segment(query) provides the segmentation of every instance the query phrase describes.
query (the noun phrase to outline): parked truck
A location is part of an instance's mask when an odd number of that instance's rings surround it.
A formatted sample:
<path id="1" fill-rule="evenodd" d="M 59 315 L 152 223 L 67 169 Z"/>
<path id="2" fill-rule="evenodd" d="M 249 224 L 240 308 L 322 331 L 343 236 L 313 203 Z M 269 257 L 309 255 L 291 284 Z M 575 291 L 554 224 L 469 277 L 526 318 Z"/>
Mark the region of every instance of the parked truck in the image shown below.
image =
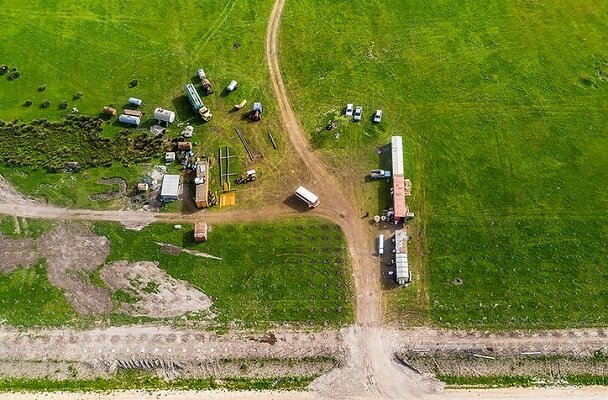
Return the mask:
<path id="1" fill-rule="evenodd" d="M 199 69 L 197 72 L 198 75 L 200 80 L 201 80 L 201 84 L 206 95 L 209 95 L 213 93 L 213 88 L 203 69 Z"/>
<path id="2" fill-rule="evenodd" d="M 202 101 L 194 85 L 190 83 L 190 84 L 185 85 L 184 89 L 187 96 L 195 112 L 199 114 L 204 121 L 211 121 L 212 115 L 210 111 L 205 105 Z"/>
<path id="3" fill-rule="evenodd" d="M 379 179 L 390 178 L 391 176 L 391 172 L 387 170 L 377 169 L 372 169 L 370 173 L 370 178 L 373 179 Z"/>

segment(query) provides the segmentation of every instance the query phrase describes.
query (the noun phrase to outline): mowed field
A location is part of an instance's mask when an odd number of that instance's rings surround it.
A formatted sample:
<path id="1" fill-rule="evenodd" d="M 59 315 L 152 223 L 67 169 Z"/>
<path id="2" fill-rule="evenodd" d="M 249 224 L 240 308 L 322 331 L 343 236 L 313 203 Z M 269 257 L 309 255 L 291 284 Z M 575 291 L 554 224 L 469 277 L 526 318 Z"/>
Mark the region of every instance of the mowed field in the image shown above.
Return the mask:
<path id="1" fill-rule="evenodd" d="M 192 140 L 197 155 L 217 156 L 219 146 L 229 146 L 240 158 L 240 168 L 233 171 L 239 174 L 252 167 L 256 167 L 263 179 L 240 193 L 237 201 L 260 202 L 261 192 L 271 193 L 274 186 L 280 184 L 276 171 L 281 163 L 289 172 L 296 162 L 288 157 L 268 79 L 268 71 L 264 56 L 264 35 L 273 0 L 249 1 L 162 1 L 127 3 L 115 0 L 102 2 L 60 1 L 27 1 L 0 0 L 0 64 L 21 71 L 21 77 L 11 81 L 7 75 L 0 76 L 0 120 L 28 122 L 43 119 L 60 122 L 75 106 L 83 116 L 99 117 L 103 106 L 112 105 L 121 112 L 130 96 L 143 99 L 141 130 L 128 129 L 132 139 L 151 126 L 153 110 L 158 107 L 176 111 L 177 121 L 168 131 L 168 138 L 178 137 L 183 128 L 178 123 L 190 123 L 196 128 Z M 27 149 L 39 142 L 39 148 L 47 149 L 52 163 L 63 164 L 83 145 L 81 136 L 71 133 L 64 138 L 63 147 L 56 148 L 57 138 L 40 135 L 33 140 L 26 134 L 16 147 L 15 154 L 0 154 L 0 173 L 27 194 L 44 198 L 59 205 L 84 208 L 121 208 L 125 201 L 103 202 L 90 200 L 89 195 L 107 190 L 107 186 L 97 184 L 97 178 L 121 176 L 132 187 L 156 165 L 162 162 L 161 152 L 146 163 L 132 162 L 127 168 L 118 153 L 113 167 L 93 169 L 87 180 L 82 174 L 48 173 L 43 168 L 27 166 L 16 168 L 2 160 L 20 158 L 41 164 L 49 164 L 45 158 L 38 159 Z M 191 108 L 183 90 L 183 85 L 192 81 L 202 95 L 200 80 L 195 76 L 198 68 L 204 68 L 215 89 L 215 94 L 202 97 L 214 116 L 212 122 L 204 124 Z M 261 122 L 252 125 L 243 116 L 255 100 L 264 103 L 265 115 Z M 260 158 L 255 162 L 245 161 L 246 153 L 234 130 L 239 126 Z M 103 136 L 114 140 L 119 132 L 128 128 L 114 118 L 103 123 Z M 228 95 L 223 89 L 234 79 L 240 84 L 234 93 Z M 245 98 L 249 101 L 243 112 L 232 112 L 233 106 Z M 280 149 L 273 150 L 267 132 L 273 132 Z M 47 109 L 40 106 L 46 99 L 51 103 Z M 133 78 L 138 80 L 138 86 L 129 87 Z M 65 110 L 59 106 L 64 99 L 68 103 Z M 80 99 L 73 99 L 77 92 L 84 94 Z M 23 106 L 27 100 L 33 101 L 31 107 Z"/>
<path id="2" fill-rule="evenodd" d="M 131 289 L 117 290 L 112 293 L 113 307 L 106 313 L 95 315 L 80 315 L 66 298 L 64 291 L 50 283 L 46 259 L 41 255 L 39 260 L 28 267 L 19 266 L 7 273 L 0 272 L 0 323 L 22 327 L 43 326 L 66 326 L 117 325 L 161 321 L 172 324 L 188 324 L 188 320 L 212 330 L 233 327 L 263 329 L 281 324 L 308 329 L 317 329 L 324 326 L 339 327 L 351 323 L 354 315 L 351 278 L 345 242 L 340 227 L 322 220 L 297 218 L 292 221 L 214 226 L 210 228 L 209 241 L 205 243 L 193 242 L 193 225 L 183 225 L 179 230 L 170 224 L 153 224 L 139 231 L 130 231 L 115 223 L 96 223 L 89 226 L 97 236 L 105 236 L 109 241 L 109 254 L 99 267 L 89 272 L 78 270 L 60 272 L 66 274 L 78 274 L 86 285 L 107 289 L 108 285 L 101 270 L 115 261 L 154 261 L 171 277 L 189 284 L 211 297 L 211 309 L 172 317 L 127 315 L 120 306 L 139 303 L 146 293 L 157 292 L 159 285 L 158 276 L 141 276 L 131 280 L 133 285 L 140 279 L 152 279 L 144 290 L 138 292 Z M 35 239 L 54 240 L 52 231 L 61 223 L 0 217 L 0 234 L 16 240 Z M 206 258 L 182 251 L 166 251 L 167 245 L 211 255 L 217 258 Z M 18 258 L 19 254 L 11 253 L 10 245 L 4 238 L 0 243 L 7 257 Z M 79 224 L 66 224 L 68 232 L 76 232 Z M 84 288 L 76 297 L 90 295 L 92 290 Z M 31 248 L 41 248 L 43 244 L 33 243 Z"/>
<path id="3" fill-rule="evenodd" d="M 410 246 L 415 283 L 409 289 L 387 291 L 388 317 L 405 325 L 429 321 L 448 327 L 472 327 L 496 329 L 572 327 L 608 324 L 608 131 L 606 127 L 608 95 L 608 3 L 598 0 L 578 1 L 408 1 L 335 2 L 323 1 L 288 1 L 282 35 L 282 65 L 293 102 L 312 141 L 339 171 L 360 187 L 361 205 L 373 213 L 385 207 L 391 198 L 376 184 L 364 183 L 363 175 L 381 162 L 375 149 L 388 143 L 391 134 L 404 135 L 406 174 L 413 179 L 412 209 L 417 216 L 409 231 L 415 237 Z M 364 107 L 364 119 L 359 125 L 336 116 L 348 101 Z M 382 124 L 375 126 L 369 120 L 375 107 L 385 110 Z M 332 132 L 321 130 L 332 117 L 338 121 L 339 138 Z"/>

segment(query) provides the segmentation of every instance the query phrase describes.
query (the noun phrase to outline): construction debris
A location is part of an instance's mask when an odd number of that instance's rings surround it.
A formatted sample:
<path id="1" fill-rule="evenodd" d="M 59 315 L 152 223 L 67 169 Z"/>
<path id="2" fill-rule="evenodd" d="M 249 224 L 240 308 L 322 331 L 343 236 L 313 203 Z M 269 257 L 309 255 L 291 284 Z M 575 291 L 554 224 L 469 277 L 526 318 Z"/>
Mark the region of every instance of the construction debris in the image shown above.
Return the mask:
<path id="1" fill-rule="evenodd" d="M 240 139 L 244 146 L 248 154 L 248 156 L 250 160 L 254 160 L 255 158 L 255 154 L 251 146 L 246 139 L 242 133 L 239 128 L 235 128 L 235 130 Z"/>
<path id="2" fill-rule="evenodd" d="M 246 174 L 236 179 L 235 182 L 237 184 L 241 184 L 251 182 L 256 180 L 257 178 L 256 170 L 252 169 L 247 171 Z"/>
<path id="3" fill-rule="evenodd" d="M 274 149 L 277 149 L 277 145 L 273 136 L 271 132 L 268 133 L 268 134 Z"/>

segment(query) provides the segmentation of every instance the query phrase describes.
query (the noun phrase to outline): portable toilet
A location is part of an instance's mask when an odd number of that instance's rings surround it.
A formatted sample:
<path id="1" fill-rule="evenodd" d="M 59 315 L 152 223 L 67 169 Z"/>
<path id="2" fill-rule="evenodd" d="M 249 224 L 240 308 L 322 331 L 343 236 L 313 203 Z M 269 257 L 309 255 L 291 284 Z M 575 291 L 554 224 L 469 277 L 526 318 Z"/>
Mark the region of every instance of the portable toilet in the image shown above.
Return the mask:
<path id="1" fill-rule="evenodd" d="M 119 122 L 126 124 L 132 125 L 139 126 L 140 122 L 141 121 L 139 117 L 130 115 L 121 114 L 119 117 Z"/>
<path id="2" fill-rule="evenodd" d="M 384 236 L 382 233 L 378 238 L 378 255 L 383 255 L 384 253 Z"/>
<path id="3" fill-rule="evenodd" d="M 137 98 L 132 97 L 128 99 L 129 104 L 130 104 L 134 106 L 141 106 L 143 104 L 142 100 Z"/>
<path id="4" fill-rule="evenodd" d="M 237 82 L 236 80 L 232 80 L 228 86 L 226 88 L 228 92 L 230 92 L 234 91 L 237 87 Z"/>
<path id="5" fill-rule="evenodd" d="M 154 119 L 156 119 L 159 121 L 164 122 L 168 124 L 173 123 L 175 119 L 175 113 L 172 111 L 166 110 L 159 107 L 154 110 L 153 116 L 154 114 Z"/>

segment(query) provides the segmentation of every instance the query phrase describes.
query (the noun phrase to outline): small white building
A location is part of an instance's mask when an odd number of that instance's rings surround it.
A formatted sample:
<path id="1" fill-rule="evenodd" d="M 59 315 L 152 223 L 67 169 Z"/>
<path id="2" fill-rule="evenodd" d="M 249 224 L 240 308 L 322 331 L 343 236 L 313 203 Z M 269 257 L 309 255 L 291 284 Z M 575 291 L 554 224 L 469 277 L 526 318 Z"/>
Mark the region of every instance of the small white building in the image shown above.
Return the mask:
<path id="1" fill-rule="evenodd" d="M 180 175 L 165 175 L 163 179 L 161 190 L 161 200 L 164 202 L 169 202 L 178 200 L 179 196 L 180 188 Z"/>
<path id="2" fill-rule="evenodd" d="M 155 109 L 153 114 L 154 118 L 160 122 L 164 122 L 168 124 L 174 123 L 175 119 L 175 112 L 164 109 L 159 107 Z"/>
<path id="3" fill-rule="evenodd" d="M 176 153 L 174 152 L 167 152 L 165 155 L 165 161 L 166 163 L 170 163 L 175 162 L 176 158 Z"/>
<path id="4" fill-rule="evenodd" d="M 143 101 L 142 100 L 137 98 L 132 97 L 128 99 L 128 103 L 134 106 L 140 107 L 143 103 Z"/>
<path id="5" fill-rule="evenodd" d="M 227 87 L 226 89 L 229 93 L 230 92 L 234 91 L 237 87 L 237 81 L 233 79 Z"/>
<path id="6" fill-rule="evenodd" d="M 122 123 L 131 125 L 140 126 L 139 125 L 141 121 L 139 117 L 130 115 L 121 114 L 119 117 L 119 122 Z"/>

